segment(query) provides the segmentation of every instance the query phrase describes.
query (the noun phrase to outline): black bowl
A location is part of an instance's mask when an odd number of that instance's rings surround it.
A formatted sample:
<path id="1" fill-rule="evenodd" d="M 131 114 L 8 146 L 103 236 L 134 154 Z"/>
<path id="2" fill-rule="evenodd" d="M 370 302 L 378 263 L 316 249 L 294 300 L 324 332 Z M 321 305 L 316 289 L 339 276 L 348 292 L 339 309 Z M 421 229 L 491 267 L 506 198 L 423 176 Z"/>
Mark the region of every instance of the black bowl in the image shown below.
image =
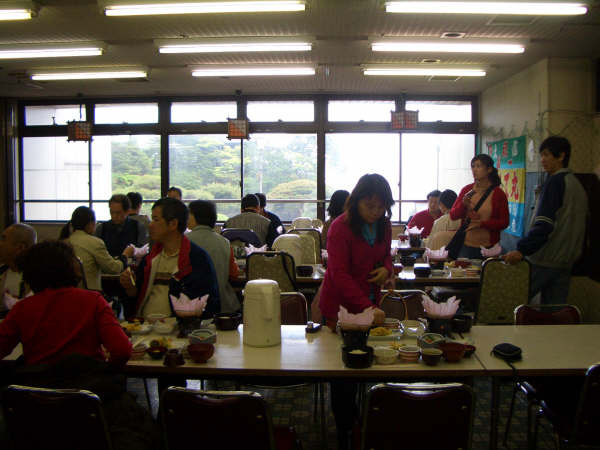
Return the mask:
<path id="1" fill-rule="evenodd" d="M 350 368 L 358 369 L 367 368 L 372 365 L 374 356 L 373 352 L 373 348 L 369 346 L 366 346 L 362 348 L 354 348 L 342 347 L 342 358 L 345 365 Z"/>
<path id="2" fill-rule="evenodd" d="M 414 264 L 414 268 L 413 270 L 415 275 L 419 277 L 428 277 L 431 273 L 431 269 L 429 265 L 430 264 L 422 263 L 417 263 L 419 264 Z"/>
<path id="3" fill-rule="evenodd" d="M 239 313 L 218 313 L 214 315 L 214 322 L 217 329 L 223 331 L 228 331 L 237 329 L 242 320 L 242 315 Z"/>
<path id="4" fill-rule="evenodd" d="M 362 348 L 366 346 L 369 335 L 370 330 L 348 330 L 340 329 L 344 344 L 344 346 L 350 349 Z"/>
<path id="5" fill-rule="evenodd" d="M 414 264 L 416 260 L 417 259 L 413 256 L 407 255 L 403 255 L 401 258 L 401 262 L 403 266 L 408 267 L 412 267 Z"/>
<path id="6" fill-rule="evenodd" d="M 468 333 L 470 330 L 472 325 L 473 319 L 471 316 L 458 314 L 453 317 L 451 323 L 452 331 L 459 333 Z"/>
<path id="7" fill-rule="evenodd" d="M 313 267 L 309 265 L 299 265 L 296 267 L 296 271 L 298 276 L 307 277 L 311 276 L 313 272 Z"/>

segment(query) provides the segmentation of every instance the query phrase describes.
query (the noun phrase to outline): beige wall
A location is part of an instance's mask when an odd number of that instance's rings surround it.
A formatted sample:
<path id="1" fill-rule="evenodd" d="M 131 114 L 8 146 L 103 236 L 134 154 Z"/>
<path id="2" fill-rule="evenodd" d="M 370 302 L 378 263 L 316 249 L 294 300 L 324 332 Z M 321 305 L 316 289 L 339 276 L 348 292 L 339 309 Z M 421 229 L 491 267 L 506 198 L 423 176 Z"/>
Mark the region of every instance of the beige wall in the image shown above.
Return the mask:
<path id="1" fill-rule="evenodd" d="M 569 167 L 579 173 L 588 173 L 593 171 L 595 161 L 598 157 L 598 140 L 597 136 L 600 129 L 594 119 L 594 111 L 596 99 L 595 86 L 595 65 L 592 60 L 580 58 L 554 58 L 549 60 L 549 111 L 548 133 L 567 137 L 571 143 L 572 151 Z"/>
<path id="2" fill-rule="evenodd" d="M 481 113 L 480 121 L 481 125 L 480 136 L 482 148 L 485 148 L 486 142 L 526 135 L 528 147 L 532 141 L 534 149 L 538 146 L 544 136 L 542 130 L 546 128 L 548 104 L 548 91 L 549 87 L 548 74 L 548 59 L 541 61 L 506 80 L 484 91 L 480 97 L 481 105 L 480 109 Z M 537 171 L 539 166 L 537 151 L 532 154 L 528 153 L 527 164 L 527 171 Z"/>
<path id="3" fill-rule="evenodd" d="M 532 141 L 534 152 L 527 154 L 527 172 L 535 172 L 540 170 L 537 149 L 542 139 L 551 134 L 565 135 L 572 143 L 572 153 L 570 167 L 577 172 L 589 172 L 600 165 L 600 117 L 593 115 L 595 92 L 595 79 L 594 66 L 591 60 L 572 58 L 553 58 L 541 61 L 510 78 L 484 91 L 481 96 L 481 144 L 499 139 L 516 137 L 525 134 L 528 138 L 528 146 Z M 586 277 L 573 277 L 568 301 L 579 306 L 583 310 L 585 322 L 600 322 L 600 284 Z"/>

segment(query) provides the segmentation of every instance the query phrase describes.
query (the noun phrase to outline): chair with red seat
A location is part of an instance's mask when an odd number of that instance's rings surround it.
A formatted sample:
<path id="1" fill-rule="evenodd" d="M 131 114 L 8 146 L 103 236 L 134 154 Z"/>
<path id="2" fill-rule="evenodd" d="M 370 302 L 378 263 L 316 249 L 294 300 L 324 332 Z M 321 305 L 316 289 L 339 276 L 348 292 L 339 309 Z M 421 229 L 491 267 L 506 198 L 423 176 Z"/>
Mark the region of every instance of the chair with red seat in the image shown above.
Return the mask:
<path id="1" fill-rule="evenodd" d="M 369 390 L 363 416 L 360 449 L 390 449 L 395 448 L 418 449 L 469 449 L 471 444 L 474 404 L 474 394 L 468 386 L 459 383 L 439 384 L 394 384 L 378 384 Z"/>
<path id="2" fill-rule="evenodd" d="M 188 450 L 194 441 L 203 448 L 218 448 L 229 449 L 242 448 L 246 450 L 292 450 L 301 448 L 294 429 L 290 427 L 274 427 L 268 406 L 261 395 L 255 392 L 237 391 L 207 391 L 188 389 L 177 387 L 170 387 L 161 395 L 161 414 L 167 450 Z"/>
<path id="3" fill-rule="evenodd" d="M 527 305 L 523 304 L 516 307 L 514 311 L 514 321 L 515 325 L 573 325 L 582 323 L 582 315 L 579 309 L 574 305 L 565 304 L 551 305 Z M 547 390 L 551 386 L 560 382 L 553 380 L 547 380 L 536 378 L 531 378 L 524 380 L 520 380 L 515 383 L 512 395 L 503 442 L 506 447 L 510 428 L 517 390 L 521 390 L 526 397 L 528 402 L 528 444 L 531 449 L 533 447 L 531 432 L 533 417 L 533 410 L 539 406 L 539 397 L 540 393 Z M 570 380 L 574 383 L 578 382 L 577 378 Z"/>

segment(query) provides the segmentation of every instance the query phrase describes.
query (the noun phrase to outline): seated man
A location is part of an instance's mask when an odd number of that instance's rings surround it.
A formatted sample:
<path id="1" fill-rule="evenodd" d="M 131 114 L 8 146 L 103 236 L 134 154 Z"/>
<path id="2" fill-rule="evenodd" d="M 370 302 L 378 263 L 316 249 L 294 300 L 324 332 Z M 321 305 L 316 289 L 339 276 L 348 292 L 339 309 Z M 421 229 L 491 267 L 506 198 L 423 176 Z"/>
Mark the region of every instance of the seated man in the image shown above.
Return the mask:
<path id="1" fill-rule="evenodd" d="M 457 198 L 457 194 L 452 190 L 449 189 L 442 192 L 439 199 L 439 206 L 442 216 L 435 221 L 430 234 L 426 241 L 425 246 L 433 250 L 437 250 L 447 245 L 461 225 L 461 219 L 453 220 L 450 217 L 449 212 Z"/>
<path id="2" fill-rule="evenodd" d="M 182 201 L 183 199 L 182 191 L 181 189 L 174 186 L 171 186 L 167 191 L 166 197 L 171 198 L 173 198 Z"/>
<path id="3" fill-rule="evenodd" d="M 236 279 L 239 273 L 239 269 L 235 261 L 232 248 L 228 239 L 215 232 L 214 227 L 216 223 L 217 216 L 216 207 L 213 202 L 204 200 L 195 200 L 190 203 L 189 208 L 190 212 L 188 222 L 188 227 L 192 230 L 185 235 L 194 243 L 206 251 L 209 255 L 215 267 L 218 284 L 221 303 L 221 312 L 234 312 L 240 310 L 240 304 L 236 295 L 229 281 L 231 279 Z"/>
<path id="4" fill-rule="evenodd" d="M 128 192 L 127 196 L 130 202 L 130 208 L 128 212 L 128 217 L 139 222 L 143 224 L 147 232 L 148 226 L 150 221 L 147 215 L 143 214 L 139 214 L 142 206 L 143 198 L 141 194 L 137 192 Z"/>
<path id="5" fill-rule="evenodd" d="M 262 245 L 266 244 L 271 221 L 260 214 L 260 202 L 258 198 L 255 194 L 248 194 L 241 200 L 241 213 L 228 219 L 224 224 L 224 228 L 241 228 L 253 230 L 258 237 Z"/>
<path id="6" fill-rule="evenodd" d="M 129 268 L 121 274 L 120 281 L 135 307 L 128 309 L 128 316 L 134 315 L 145 317 L 156 312 L 170 316 L 175 315 L 170 300 L 170 294 L 178 298 L 184 293 L 189 299 L 200 298 L 206 294 L 210 295 L 202 318 L 209 318 L 220 311 L 220 298 L 214 266 L 208 254 L 204 250 L 193 243 L 183 234 L 186 228 L 188 217 L 188 210 L 181 201 L 169 198 L 163 198 L 154 203 L 152 210 L 152 220 L 150 224 L 150 237 L 154 243 L 151 253 L 146 256 L 138 268 L 134 277 Z M 199 325 L 198 317 L 178 318 L 182 331 L 188 332 Z"/>
<path id="7" fill-rule="evenodd" d="M 36 231 L 30 226 L 25 224 L 17 223 L 6 228 L 0 237 L 0 316 L 4 315 L 19 300 L 25 297 L 29 290 L 24 281 L 16 263 L 18 256 L 36 243 Z"/>
<path id="8" fill-rule="evenodd" d="M 439 207 L 439 200 L 441 193 L 439 190 L 434 190 L 427 195 L 428 209 L 415 214 L 411 219 L 407 226 L 408 228 L 415 227 L 424 229 L 423 230 L 420 237 L 425 238 L 429 236 L 435 220 L 439 218 L 441 214 Z"/>
<path id="9" fill-rule="evenodd" d="M 285 230 L 281 221 L 279 217 L 275 214 L 265 209 L 267 200 L 265 193 L 255 193 L 259 200 L 259 214 L 269 219 L 271 222 L 266 240 L 269 247 L 271 247 L 275 239 L 280 235 L 285 233 Z"/>
<path id="10" fill-rule="evenodd" d="M 148 235 L 145 227 L 139 222 L 128 217 L 127 214 L 130 209 L 130 202 L 127 196 L 122 194 L 114 194 L 109 201 L 109 205 L 111 220 L 100 224 L 97 226 L 95 234 L 105 242 L 109 254 L 114 257 L 119 257 L 127 246 L 132 244 L 136 247 L 141 247 L 148 242 Z"/>

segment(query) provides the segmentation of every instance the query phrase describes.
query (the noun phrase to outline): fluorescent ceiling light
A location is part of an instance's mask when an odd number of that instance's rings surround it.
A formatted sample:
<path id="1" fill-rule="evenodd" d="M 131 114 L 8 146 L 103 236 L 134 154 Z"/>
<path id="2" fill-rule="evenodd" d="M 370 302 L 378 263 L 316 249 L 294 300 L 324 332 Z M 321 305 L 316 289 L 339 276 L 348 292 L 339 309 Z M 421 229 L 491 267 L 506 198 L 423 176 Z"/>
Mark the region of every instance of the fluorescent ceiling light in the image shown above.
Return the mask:
<path id="1" fill-rule="evenodd" d="M 80 44 L 44 44 L 22 45 L 0 45 L 0 59 L 12 59 L 35 58 L 58 57 L 96 56 L 102 55 L 103 49 L 101 45 L 89 43 L 82 43 Z"/>
<path id="2" fill-rule="evenodd" d="M 143 70 L 104 70 L 90 69 L 88 70 L 72 71 L 37 73 L 31 75 L 31 80 L 42 81 L 67 80 L 81 80 L 104 79 L 131 78 L 147 78 L 147 72 Z"/>
<path id="3" fill-rule="evenodd" d="M 486 76 L 486 71 L 478 68 L 474 69 L 455 67 L 457 68 L 448 67 L 444 68 L 416 67 L 404 67 L 382 66 L 368 66 L 363 69 L 364 75 L 375 76 L 454 76 L 458 77 L 469 76 Z"/>
<path id="4" fill-rule="evenodd" d="M 224 1 L 202 2 L 148 2 L 144 3 L 142 0 L 137 4 L 107 4 L 104 10 L 107 16 L 151 15 L 176 14 L 217 13 L 258 12 L 274 12 L 301 11 L 305 10 L 305 4 L 303 0 L 281 0 L 259 1 Z"/>
<path id="5" fill-rule="evenodd" d="M 399 42 L 376 42 L 372 44 L 372 51 L 403 52 L 435 52 L 464 53 L 523 53 L 525 49 L 522 45 L 518 44 L 482 43 L 476 43 L 462 42 L 458 43 L 450 42 L 408 42 Z"/>
<path id="6" fill-rule="evenodd" d="M 31 19 L 33 15 L 37 9 L 35 5 L 32 1 L 23 0 L 19 1 L 15 0 L 16 1 L 6 1 L 0 2 L 0 20 L 24 20 Z"/>
<path id="7" fill-rule="evenodd" d="M 402 13 L 467 14 L 500 14 L 523 15 L 577 15 L 586 14 L 588 9 L 586 5 L 582 3 L 535 2 L 524 2 L 516 1 L 508 2 L 448 1 L 390 1 L 386 3 L 386 12 Z"/>
<path id="8" fill-rule="evenodd" d="M 209 39 L 201 41 L 173 40 L 165 41 L 156 41 L 159 48 L 159 53 L 212 53 L 235 52 L 269 52 L 292 51 L 309 51 L 313 48 L 311 43 L 291 40 L 255 39 L 238 40 L 236 41 L 229 39 Z"/>
<path id="9" fill-rule="evenodd" d="M 209 68 L 202 68 L 194 69 L 192 73 L 193 77 L 219 77 L 252 76 L 307 76 L 315 74 L 315 69 L 312 67 L 300 66 L 291 66 L 287 67 L 283 66 L 259 67 L 237 67 L 225 67 L 217 68 L 213 67 Z"/>

